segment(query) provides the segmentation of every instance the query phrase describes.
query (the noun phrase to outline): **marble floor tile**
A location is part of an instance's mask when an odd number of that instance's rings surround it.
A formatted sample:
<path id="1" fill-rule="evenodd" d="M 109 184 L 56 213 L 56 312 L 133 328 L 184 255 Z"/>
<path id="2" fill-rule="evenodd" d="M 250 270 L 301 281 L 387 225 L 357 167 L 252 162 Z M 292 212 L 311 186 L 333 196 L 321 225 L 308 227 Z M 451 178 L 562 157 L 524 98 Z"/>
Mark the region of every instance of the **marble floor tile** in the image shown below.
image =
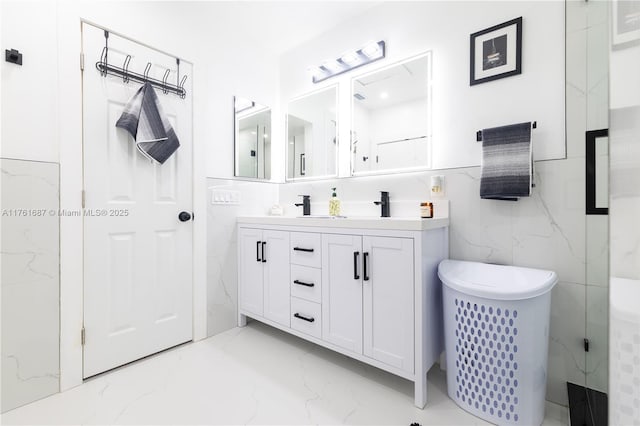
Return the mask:
<path id="1" fill-rule="evenodd" d="M 368 424 L 410 424 L 416 421 L 422 425 L 483 425 L 487 423 L 463 411 L 447 396 L 445 374 L 436 366 L 429 372 L 428 403 L 423 411 L 413 406 L 413 386 L 410 382 L 259 323 L 253 321 L 246 327 L 233 329 L 202 341 L 185 345 L 91 379 L 78 387 L 6 413 L 2 418 L 2 424 Z M 567 425 L 567 410 L 548 402 L 544 426 Z"/>

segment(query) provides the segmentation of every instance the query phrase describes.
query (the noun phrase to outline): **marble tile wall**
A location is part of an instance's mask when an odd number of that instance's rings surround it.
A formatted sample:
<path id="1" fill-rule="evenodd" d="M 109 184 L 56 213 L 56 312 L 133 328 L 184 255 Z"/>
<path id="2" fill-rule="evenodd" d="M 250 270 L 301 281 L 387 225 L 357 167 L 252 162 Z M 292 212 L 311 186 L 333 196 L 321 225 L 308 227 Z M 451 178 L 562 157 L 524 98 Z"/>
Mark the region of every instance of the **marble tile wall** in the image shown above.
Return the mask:
<path id="1" fill-rule="evenodd" d="M 1 245 L 2 337 L 1 384 L 2 388 L 1 409 L 2 413 L 59 391 L 59 220 L 58 216 L 59 200 L 59 169 L 56 163 L 1 159 Z"/>
<path id="2" fill-rule="evenodd" d="M 207 182 L 208 189 L 207 232 L 207 335 L 211 336 L 230 329 L 237 325 L 237 294 L 238 290 L 237 275 L 237 246 L 236 217 L 246 215 L 266 215 L 270 207 L 277 202 L 278 185 L 274 184 L 245 181 L 217 179 L 209 178 Z M 240 195 L 239 205 L 226 205 L 212 204 L 212 195 L 211 191 L 217 189 L 238 191 Z"/>

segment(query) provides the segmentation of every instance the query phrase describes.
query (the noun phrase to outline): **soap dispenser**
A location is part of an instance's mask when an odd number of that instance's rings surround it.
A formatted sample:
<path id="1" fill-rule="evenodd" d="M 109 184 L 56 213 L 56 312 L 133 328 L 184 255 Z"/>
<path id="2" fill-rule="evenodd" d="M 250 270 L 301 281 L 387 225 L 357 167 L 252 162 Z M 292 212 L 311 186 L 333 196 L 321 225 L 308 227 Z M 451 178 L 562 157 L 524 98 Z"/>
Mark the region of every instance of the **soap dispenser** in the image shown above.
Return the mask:
<path id="1" fill-rule="evenodd" d="M 337 197 L 336 190 L 336 188 L 332 188 L 333 192 L 331 197 L 329 201 L 329 215 L 332 216 L 339 216 L 340 214 L 340 201 Z"/>

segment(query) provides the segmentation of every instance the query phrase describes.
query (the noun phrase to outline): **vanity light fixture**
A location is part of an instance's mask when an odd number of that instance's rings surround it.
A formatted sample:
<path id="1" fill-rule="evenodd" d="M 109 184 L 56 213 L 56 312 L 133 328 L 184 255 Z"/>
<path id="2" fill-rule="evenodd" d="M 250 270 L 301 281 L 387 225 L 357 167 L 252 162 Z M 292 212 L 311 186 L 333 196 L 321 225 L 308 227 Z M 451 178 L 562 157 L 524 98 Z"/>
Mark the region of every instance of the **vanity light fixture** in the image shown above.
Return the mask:
<path id="1" fill-rule="evenodd" d="M 376 42 L 369 42 L 363 47 L 357 50 L 344 53 L 340 58 L 325 62 L 318 67 L 313 67 L 310 69 L 313 83 L 318 83 L 332 77 L 384 58 L 385 56 L 385 42 L 383 40 Z"/>

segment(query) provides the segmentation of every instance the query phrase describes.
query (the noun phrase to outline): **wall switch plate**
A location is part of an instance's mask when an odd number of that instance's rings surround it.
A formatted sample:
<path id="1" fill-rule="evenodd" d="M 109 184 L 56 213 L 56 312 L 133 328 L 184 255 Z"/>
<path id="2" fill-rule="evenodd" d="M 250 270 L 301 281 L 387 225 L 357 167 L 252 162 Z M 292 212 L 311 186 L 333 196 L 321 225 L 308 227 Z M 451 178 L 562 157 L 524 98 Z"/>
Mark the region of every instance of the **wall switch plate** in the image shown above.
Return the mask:
<path id="1" fill-rule="evenodd" d="M 211 196 L 211 204 L 218 205 L 240 205 L 240 192 L 238 191 L 210 188 Z"/>

